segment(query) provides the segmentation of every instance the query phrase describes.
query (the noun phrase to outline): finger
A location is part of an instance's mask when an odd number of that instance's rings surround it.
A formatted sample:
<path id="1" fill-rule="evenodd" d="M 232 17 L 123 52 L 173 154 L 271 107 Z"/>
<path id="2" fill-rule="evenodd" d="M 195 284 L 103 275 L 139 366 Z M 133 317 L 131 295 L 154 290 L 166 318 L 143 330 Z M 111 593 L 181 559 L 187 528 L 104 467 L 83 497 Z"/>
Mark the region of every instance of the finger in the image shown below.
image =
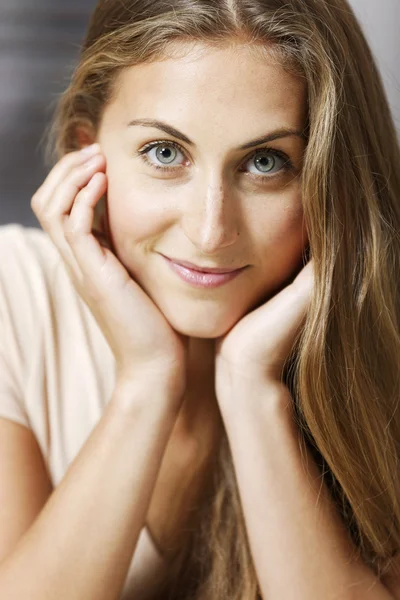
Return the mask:
<path id="1" fill-rule="evenodd" d="M 48 187 L 48 192 L 43 192 L 48 194 L 48 200 L 44 199 L 42 203 L 42 211 L 46 214 L 48 210 L 52 211 L 53 199 L 58 189 L 65 187 L 65 182 L 70 180 L 70 176 L 77 177 L 76 186 L 74 197 L 78 193 L 82 186 L 87 184 L 88 180 L 88 175 L 91 176 L 97 167 L 104 166 L 105 158 L 100 152 L 93 155 L 86 156 L 86 159 L 75 164 L 70 165 L 70 167 L 59 173 L 59 178 L 55 182 L 55 186 L 52 188 Z"/>
<path id="2" fill-rule="evenodd" d="M 312 258 L 303 268 L 292 283 L 293 286 L 299 294 L 304 294 L 309 295 L 313 290 L 315 281 L 314 264 L 314 259 Z"/>
<path id="3" fill-rule="evenodd" d="M 69 244 L 65 238 L 64 226 L 65 216 L 69 214 L 72 208 L 77 195 L 89 182 L 99 167 L 105 168 L 105 160 L 102 155 L 98 155 L 92 158 L 92 164 L 82 165 L 75 168 L 61 184 L 50 201 L 48 208 L 42 214 L 38 216 L 43 228 L 49 235 L 65 262 L 69 269 L 71 274 L 79 281 L 83 278 L 80 269 Z"/>
<path id="4" fill-rule="evenodd" d="M 75 199 L 80 190 L 87 185 L 96 171 L 105 169 L 105 159 L 103 155 L 98 154 L 85 163 L 74 167 L 60 183 L 51 196 L 47 205 L 42 211 L 39 217 L 42 224 L 45 229 L 51 229 L 55 226 L 63 226 L 63 216 L 70 213 Z"/>
<path id="5" fill-rule="evenodd" d="M 77 257 L 71 245 L 70 241 L 74 242 L 76 233 L 69 223 L 70 215 L 61 213 L 58 219 L 56 216 L 52 226 L 49 230 L 49 234 L 61 256 L 70 275 L 81 294 L 85 283 L 85 277 L 87 278 L 91 267 L 82 269 L 82 263 L 89 259 L 90 261 L 90 255 L 82 257 Z M 105 173 L 96 173 L 89 181 L 87 186 L 83 187 L 74 199 L 72 207 L 70 205 L 71 215 L 76 202 L 77 206 L 74 212 L 75 219 L 79 219 L 80 208 L 83 202 L 83 198 L 89 193 L 89 184 L 95 195 L 92 199 L 95 206 L 97 200 L 101 197 L 107 187 L 107 181 Z M 88 252 L 89 253 L 94 251 L 98 260 L 104 260 L 104 252 L 101 259 L 100 259 L 101 249 L 100 242 L 93 236 L 93 241 L 92 246 Z M 99 175 L 101 180 L 99 188 Z M 88 219 L 87 214 L 83 218 Z M 97 179 L 93 182 L 97 174 Z"/>
<path id="6" fill-rule="evenodd" d="M 132 281 L 128 271 L 123 266 L 113 251 L 108 246 L 103 247 L 93 234 L 93 218 L 96 205 L 105 193 L 107 186 L 106 174 L 98 172 L 93 177 L 87 186 L 78 193 L 70 214 L 64 216 L 64 236 L 79 268 L 76 276 L 78 284 L 84 289 L 84 296 L 90 298 L 94 303 L 103 302 L 105 298 L 113 298 L 118 288 L 123 289 Z"/>
<path id="7" fill-rule="evenodd" d="M 35 193 L 32 198 L 31 203 L 32 208 L 35 214 L 44 210 L 50 198 L 54 195 L 55 191 L 60 184 L 68 175 L 72 169 L 84 163 L 89 159 L 99 153 L 100 149 L 100 145 L 96 144 L 91 146 L 87 146 L 83 149 L 65 154 L 50 172 L 42 184 Z"/>
<path id="8" fill-rule="evenodd" d="M 103 269 L 107 259 L 105 251 L 98 239 L 97 240 L 92 231 L 95 207 L 104 194 L 107 188 L 107 179 L 105 173 L 97 172 L 93 176 L 86 187 L 79 192 L 76 197 L 69 215 L 64 215 L 63 222 L 64 240 L 69 249 L 73 254 L 76 262 L 80 267 L 80 272 L 76 275 L 85 278 L 93 278 L 95 273 L 99 273 Z"/>

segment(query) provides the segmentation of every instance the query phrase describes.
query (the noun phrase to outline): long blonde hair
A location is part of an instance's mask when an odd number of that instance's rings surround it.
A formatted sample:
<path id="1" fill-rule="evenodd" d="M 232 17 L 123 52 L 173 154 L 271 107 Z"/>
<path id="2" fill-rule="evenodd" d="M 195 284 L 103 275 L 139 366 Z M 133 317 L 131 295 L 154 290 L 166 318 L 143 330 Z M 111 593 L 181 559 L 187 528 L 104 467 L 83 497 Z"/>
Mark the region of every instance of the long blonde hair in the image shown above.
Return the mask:
<path id="1" fill-rule="evenodd" d="M 96 133 L 105 107 L 113 99 L 119 73 L 127 67 L 159 60 L 168 55 L 170 43 L 198 41 L 216 46 L 238 41 L 265 52 L 265 60 L 276 59 L 285 70 L 306 81 L 308 110 L 307 127 L 308 141 L 304 157 L 302 177 L 302 201 L 311 254 L 315 264 L 315 291 L 303 330 L 287 362 L 282 378 L 292 393 L 303 444 L 311 449 L 359 554 L 380 578 L 389 571 L 400 548 L 400 481 L 398 465 L 400 453 L 400 305 L 400 148 L 383 84 L 373 56 L 355 16 L 346 0 L 168 0 L 100 0 L 92 15 L 80 57 L 68 88 L 60 97 L 48 135 L 47 157 L 54 162 L 67 152 L 78 149 L 77 127 L 83 127 Z M 261 595 L 250 550 L 230 451 L 225 433 L 214 465 L 212 489 L 196 512 L 196 525 L 172 565 L 159 598 L 206 600 L 255 600 Z"/>

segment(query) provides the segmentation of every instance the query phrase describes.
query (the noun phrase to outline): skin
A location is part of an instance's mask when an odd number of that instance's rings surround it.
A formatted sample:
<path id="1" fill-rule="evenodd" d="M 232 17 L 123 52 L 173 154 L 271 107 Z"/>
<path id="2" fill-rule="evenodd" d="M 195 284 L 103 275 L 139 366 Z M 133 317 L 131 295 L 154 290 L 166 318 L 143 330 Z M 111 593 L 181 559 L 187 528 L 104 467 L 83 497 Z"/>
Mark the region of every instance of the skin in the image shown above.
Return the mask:
<path id="1" fill-rule="evenodd" d="M 172 437 L 185 443 L 194 438 L 211 452 L 219 438 L 222 424 L 214 390 L 214 346 L 216 338 L 226 333 L 245 315 L 273 295 L 300 270 L 303 251 L 309 242 L 304 226 L 301 193 L 301 171 L 306 141 L 302 137 L 288 136 L 242 151 L 237 147 L 282 127 L 303 131 L 306 119 L 306 91 L 304 82 L 286 73 L 274 62 L 241 44 L 232 44 L 216 49 L 195 42 L 188 47 L 181 43 L 170 47 L 177 50 L 162 61 L 131 67 L 120 74 L 116 93 L 105 109 L 96 138 L 106 159 L 108 184 L 107 201 L 107 223 L 114 250 L 128 271 L 152 299 L 176 330 L 190 338 L 188 388 Z M 193 288 L 173 273 L 159 253 L 201 265 L 236 268 L 250 265 L 239 277 L 216 289 Z M 192 146 L 155 127 L 127 126 L 131 121 L 139 118 L 159 119 L 176 128 L 194 142 Z M 136 152 L 152 141 L 177 142 L 181 147 L 154 148 L 146 155 L 151 164 L 172 167 L 168 173 L 146 163 Z M 286 153 L 294 166 L 294 171 L 284 171 L 285 160 L 274 154 L 259 164 L 253 153 L 263 147 Z M 166 482 L 172 473 L 160 473 L 160 509 L 165 508 Z M 168 464 L 179 461 L 179 445 L 170 444 Z M 152 507 L 157 514 L 157 485 Z M 81 138 L 81 142 L 88 143 L 96 140 Z M 199 489 L 204 484 L 197 477 Z M 179 484 L 170 487 L 175 493 Z"/>

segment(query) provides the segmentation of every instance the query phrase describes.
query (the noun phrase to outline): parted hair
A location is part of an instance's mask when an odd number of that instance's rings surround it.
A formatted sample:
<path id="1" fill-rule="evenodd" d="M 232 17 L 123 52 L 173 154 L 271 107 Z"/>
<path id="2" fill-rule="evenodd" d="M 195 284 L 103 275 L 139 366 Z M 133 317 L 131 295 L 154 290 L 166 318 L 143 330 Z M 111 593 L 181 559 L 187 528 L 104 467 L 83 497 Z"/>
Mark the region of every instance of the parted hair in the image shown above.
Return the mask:
<path id="1" fill-rule="evenodd" d="M 216 49 L 231 43 L 253 48 L 263 60 L 274 60 L 286 71 L 303 80 L 307 87 L 307 137 L 301 177 L 303 211 L 308 234 L 310 256 L 314 258 L 315 288 L 306 321 L 286 364 L 281 378 L 292 394 L 300 436 L 299 453 L 309 447 L 354 543 L 355 551 L 380 578 L 396 572 L 400 542 L 400 295 L 400 150 L 394 122 L 375 59 L 354 13 L 347 0 L 99 0 L 92 14 L 78 61 L 65 91 L 60 95 L 47 133 L 46 159 L 51 163 L 79 147 L 78 128 L 86 128 L 96 136 L 105 107 L 111 102 L 118 87 L 118 78 L 123 69 L 173 56 L 177 48 L 190 48 L 190 42 L 201 42 Z M 213 464 L 212 486 L 192 516 L 194 525 L 173 561 L 157 598 L 165 600 L 257 600 L 261 595 L 249 543 L 231 452 L 225 432 Z"/>

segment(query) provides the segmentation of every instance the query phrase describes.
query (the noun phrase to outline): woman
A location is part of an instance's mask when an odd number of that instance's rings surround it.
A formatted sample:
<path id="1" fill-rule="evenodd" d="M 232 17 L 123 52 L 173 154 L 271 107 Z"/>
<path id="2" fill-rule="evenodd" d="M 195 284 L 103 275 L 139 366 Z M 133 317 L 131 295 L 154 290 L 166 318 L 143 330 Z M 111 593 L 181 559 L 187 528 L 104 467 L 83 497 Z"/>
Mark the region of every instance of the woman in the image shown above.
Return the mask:
<path id="1" fill-rule="evenodd" d="M 23 231 L 16 225 L 3 228 L 1 244 L 9 259 L 2 269 L 2 326 L 5 330 L 2 444 L 27 460 L 28 448 L 41 449 L 51 474 L 47 479 L 37 457 L 29 494 L 37 509 L 14 509 L 16 482 L 24 467 L 5 460 L 5 504 L 21 525 L 4 534 L 0 586 L 3 597 L 23 597 L 26 585 L 31 597 L 212 599 L 339 598 L 390 599 L 400 590 L 395 560 L 400 544 L 400 483 L 396 473 L 399 456 L 400 422 L 398 412 L 400 353 L 399 321 L 399 145 L 379 72 L 353 13 L 345 0 L 275 0 L 211 3 L 200 0 L 149 3 L 102 0 L 94 10 L 78 66 L 57 108 L 49 140 L 57 162 L 31 202 L 44 232 Z M 11 424 L 13 410 L 26 425 L 23 433 Z M 209 268 L 228 270 L 230 274 L 203 274 Z"/>

